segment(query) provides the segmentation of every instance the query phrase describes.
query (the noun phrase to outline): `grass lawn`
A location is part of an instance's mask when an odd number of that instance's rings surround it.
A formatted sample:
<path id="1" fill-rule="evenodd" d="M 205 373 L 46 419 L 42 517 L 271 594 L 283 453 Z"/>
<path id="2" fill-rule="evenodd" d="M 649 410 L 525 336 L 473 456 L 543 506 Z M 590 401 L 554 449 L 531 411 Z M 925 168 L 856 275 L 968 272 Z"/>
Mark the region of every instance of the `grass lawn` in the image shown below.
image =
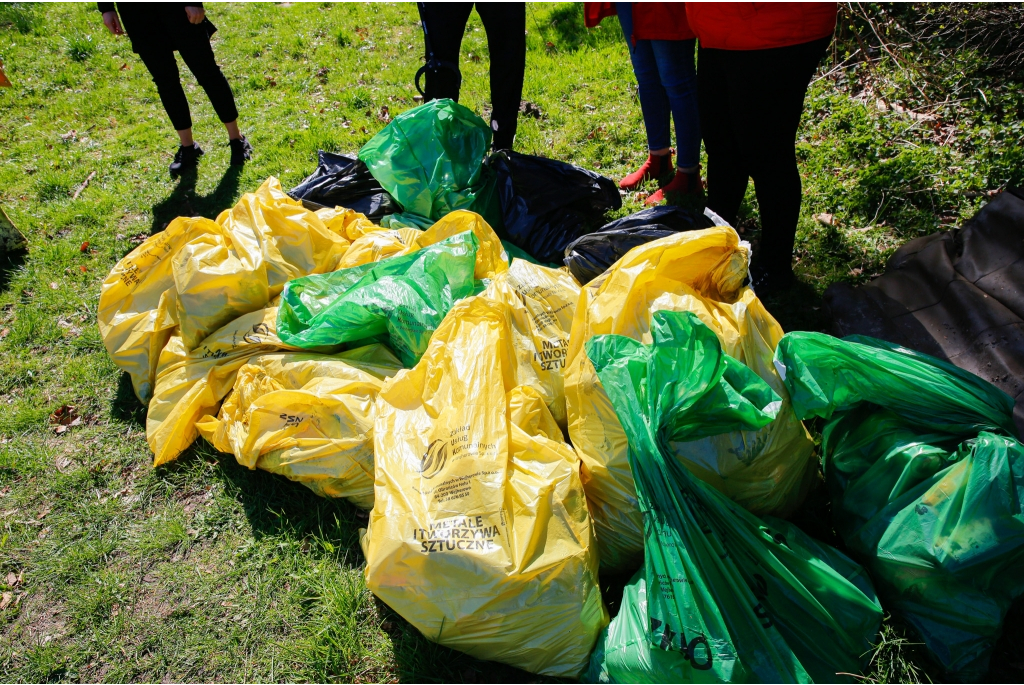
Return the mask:
<path id="1" fill-rule="evenodd" d="M 537 678 L 502 666 L 480 662 L 430 643 L 366 591 L 357 534 L 366 517 L 344 502 L 321 499 L 299 484 L 242 467 L 200 440 L 174 464 L 154 471 L 144 433 L 144 410 L 105 353 L 95 322 L 100 282 L 119 258 L 177 215 L 214 216 L 271 175 L 290 188 L 314 168 L 317 149 L 355 151 L 394 114 L 414 106 L 413 75 L 422 62 L 422 36 L 414 5 L 209 5 L 216 53 L 237 97 L 241 126 L 255 146 L 256 158 L 241 170 L 229 169 L 226 136 L 205 95 L 182 66 L 197 139 L 207 151 L 197 174 L 175 182 L 166 172 L 177 142 L 147 72 L 125 39 L 109 36 L 93 4 L 0 5 L 0 56 L 14 87 L 0 90 L 0 203 L 29 240 L 29 252 L 0 264 L 0 681 L 249 681 L 253 680 L 424 681 L 505 681 Z M 870 63 L 844 62 L 862 26 L 846 17 L 837 47 L 810 90 L 798 147 L 806 189 L 797 248 L 802 286 L 768 305 L 786 328 L 824 328 L 819 294 L 836 279 L 862 281 L 879 272 L 889 252 L 907 239 L 956 224 L 978 209 L 988 191 L 1024 182 L 1024 95 L 1018 84 L 979 74 L 976 57 L 965 52 L 963 64 L 933 60 L 927 69 L 895 62 L 876 49 Z M 645 136 L 625 44 L 614 19 L 586 32 L 579 4 L 529 5 L 525 98 L 539 107 L 539 117 L 522 117 L 517 147 L 524 152 L 556 157 L 619 178 L 643 160 Z M 929 666 L 896 625 L 887 625 L 871 678 L 912 680 L 930 675 Z M 480 112 L 488 110 L 487 45 L 475 13 L 463 44 L 463 103 Z M 1017 604 L 994 661 L 992 678 L 1020 682 L 1024 613 Z M 69 404 L 82 422 L 58 435 L 48 417 Z M 757 207 L 750 191 L 739 229 L 756 243 Z M 641 198 L 630 196 L 622 214 L 641 208 Z"/>

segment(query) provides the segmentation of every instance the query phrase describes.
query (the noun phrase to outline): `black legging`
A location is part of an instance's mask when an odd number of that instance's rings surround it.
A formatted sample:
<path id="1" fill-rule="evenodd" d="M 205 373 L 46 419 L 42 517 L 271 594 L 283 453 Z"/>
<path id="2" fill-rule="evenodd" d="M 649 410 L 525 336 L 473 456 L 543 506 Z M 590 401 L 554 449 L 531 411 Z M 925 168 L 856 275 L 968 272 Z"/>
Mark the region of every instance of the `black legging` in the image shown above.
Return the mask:
<path id="1" fill-rule="evenodd" d="M 209 40 L 191 40 L 182 42 L 178 47 L 178 52 L 208 96 L 222 123 L 234 122 L 239 116 L 228 81 L 217 64 Z M 188 102 L 180 81 L 178 66 L 172 49 L 139 51 L 139 56 L 149 71 L 157 88 L 162 103 L 175 129 L 180 130 L 191 128 L 192 124 Z"/>
<path id="2" fill-rule="evenodd" d="M 525 31 L 525 5 L 521 3 L 477 3 L 476 8 L 486 32 L 490 57 L 491 122 L 494 149 L 511 149 L 517 128 L 517 121 L 523 88 L 526 50 Z M 430 2 L 421 4 L 421 12 L 430 45 L 437 60 L 458 64 L 462 39 L 474 3 L 445 3 Z M 441 98 L 459 99 L 460 77 L 453 70 L 443 68 L 436 70 L 427 70 L 424 93 L 426 101 Z"/>
<path id="3" fill-rule="evenodd" d="M 756 262 L 766 271 L 786 273 L 791 270 L 792 253 L 801 201 L 801 182 L 795 155 L 795 139 L 803 108 L 803 101 L 810 79 L 831 40 L 831 36 L 811 42 L 782 48 L 747 51 L 700 48 L 698 52 L 698 96 L 701 127 L 708 158 L 707 186 L 708 207 L 734 225 L 749 179 L 753 179 L 760 214 L 761 238 Z"/>

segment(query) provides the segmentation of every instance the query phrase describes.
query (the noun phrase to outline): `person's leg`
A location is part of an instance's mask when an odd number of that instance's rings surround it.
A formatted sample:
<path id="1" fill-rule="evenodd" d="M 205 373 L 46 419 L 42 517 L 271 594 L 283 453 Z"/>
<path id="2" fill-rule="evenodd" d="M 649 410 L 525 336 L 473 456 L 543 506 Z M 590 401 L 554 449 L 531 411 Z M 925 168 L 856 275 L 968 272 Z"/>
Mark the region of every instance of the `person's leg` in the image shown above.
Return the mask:
<path id="1" fill-rule="evenodd" d="M 634 73 L 638 83 L 638 93 L 650 150 L 655 153 L 666 154 L 671 146 L 669 100 L 659 76 L 658 67 L 652 47 L 652 40 L 632 40 L 632 3 L 617 3 L 619 18 L 627 44 Z"/>
<path id="2" fill-rule="evenodd" d="M 517 128 L 519 108 L 521 103 L 525 69 L 526 47 L 525 33 L 526 27 L 525 3 L 477 3 L 476 8 L 486 31 L 490 58 L 490 84 L 492 111 L 491 124 L 493 134 L 493 149 L 512 149 Z"/>
<path id="3" fill-rule="evenodd" d="M 739 208 L 746 190 L 748 175 L 746 162 L 737 144 L 731 113 L 729 51 L 700 47 L 698 51 L 697 85 L 698 91 L 698 105 L 701 130 L 708 159 L 707 180 L 707 206 L 735 227 Z M 736 102 L 736 108 L 745 106 L 741 100 Z"/>
<path id="4" fill-rule="evenodd" d="M 430 60 L 432 50 L 434 59 L 458 66 L 461 43 L 472 7 L 472 3 L 458 3 L 427 2 L 420 3 L 421 15 L 425 36 L 425 59 Z M 424 101 L 447 98 L 458 102 L 462 76 L 455 70 L 443 67 L 428 69 L 425 75 Z"/>
<path id="5" fill-rule="evenodd" d="M 199 84 L 207 94 L 218 116 L 227 129 L 229 140 L 240 140 L 242 136 L 237 125 L 238 113 L 230 85 L 216 61 L 212 48 L 208 39 L 183 42 L 179 47 L 179 53 Z"/>
<path id="6" fill-rule="evenodd" d="M 183 41 L 179 46 L 179 52 L 185 62 L 207 94 L 217 114 L 227 131 L 231 152 L 230 165 L 235 166 L 242 165 L 252 157 L 253 149 L 246 137 L 240 133 L 237 122 L 238 113 L 232 91 L 226 78 L 217 63 L 208 38 L 204 36 L 195 40 Z"/>
<path id="7" fill-rule="evenodd" d="M 761 228 L 761 238 L 756 263 L 759 271 L 767 274 L 773 285 L 784 286 L 792 277 L 792 253 L 802 197 L 801 181 L 795 155 L 795 140 L 808 84 L 831 39 L 823 39 L 810 43 L 771 50 L 753 51 L 742 55 L 744 90 L 750 98 L 742 135 L 758 200 Z M 772 83 L 764 83 L 770 76 Z"/>
<path id="8" fill-rule="evenodd" d="M 688 40 L 650 40 L 651 51 L 655 60 L 659 81 L 665 93 L 675 123 L 677 138 L 677 167 L 681 169 L 694 169 L 699 165 L 701 137 L 699 112 L 697 101 L 697 79 L 694 58 L 696 39 Z"/>
<path id="9" fill-rule="evenodd" d="M 650 179 L 657 179 L 660 186 L 671 180 L 672 172 L 670 114 L 668 97 L 661 83 L 650 40 L 633 40 L 632 3 L 624 2 L 615 4 L 638 86 L 638 91 L 648 144 L 649 156 L 640 168 L 623 178 L 619 184 L 620 188 L 631 190 Z"/>
<path id="10" fill-rule="evenodd" d="M 140 58 L 150 73 L 156 86 L 160 98 L 173 126 L 177 132 L 182 146 L 192 147 L 192 124 L 188 102 L 180 82 L 178 67 L 172 50 L 143 52 L 139 53 Z"/>
<path id="11" fill-rule="evenodd" d="M 700 150 L 701 138 L 699 113 L 697 101 L 697 83 L 694 57 L 695 39 L 685 40 L 650 40 L 652 51 L 657 67 L 660 82 L 665 91 L 677 131 L 677 154 L 676 173 L 670 182 L 646 200 L 647 205 L 659 204 L 662 200 L 673 195 L 699 195 L 703 189 L 700 178 Z"/>

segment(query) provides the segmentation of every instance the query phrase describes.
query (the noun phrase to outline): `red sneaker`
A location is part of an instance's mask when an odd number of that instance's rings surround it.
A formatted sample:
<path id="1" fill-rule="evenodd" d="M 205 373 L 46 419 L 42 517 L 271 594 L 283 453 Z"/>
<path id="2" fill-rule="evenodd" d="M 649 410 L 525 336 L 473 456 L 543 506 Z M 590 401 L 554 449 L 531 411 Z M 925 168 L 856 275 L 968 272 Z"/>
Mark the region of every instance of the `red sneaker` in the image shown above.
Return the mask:
<path id="1" fill-rule="evenodd" d="M 660 187 L 666 183 L 672 176 L 673 167 L 672 152 L 665 155 L 650 155 L 640 168 L 628 175 L 619 182 L 619 187 L 624 190 L 634 190 L 643 183 L 652 179 L 657 179 Z"/>
<path id="2" fill-rule="evenodd" d="M 659 204 L 663 201 L 668 193 L 673 193 L 685 195 L 699 195 L 703 190 L 703 185 L 700 175 L 700 166 L 695 172 L 685 173 L 677 171 L 671 181 L 647 198 L 645 204 L 651 206 Z"/>

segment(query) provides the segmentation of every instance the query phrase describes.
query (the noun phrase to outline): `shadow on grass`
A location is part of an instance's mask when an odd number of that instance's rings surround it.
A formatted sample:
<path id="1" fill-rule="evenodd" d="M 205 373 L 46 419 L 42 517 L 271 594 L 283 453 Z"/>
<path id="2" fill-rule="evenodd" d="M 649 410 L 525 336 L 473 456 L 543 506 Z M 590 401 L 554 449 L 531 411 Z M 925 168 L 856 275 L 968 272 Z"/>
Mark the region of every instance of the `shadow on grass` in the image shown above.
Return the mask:
<path id="1" fill-rule="evenodd" d="M 0 254 L 0 292 L 6 291 L 15 273 L 22 268 L 27 258 L 27 250 L 22 249 L 12 253 Z"/>
<path id="2" fill-rule="evenodd" d="M 118 386 L 111 404 L 110 413 L 112 418 L 118 421 L 128 422 L 144 428 L 146 415 L 146 408 L 139 400 L 135 394 L 130 375 L 123 371 L 118 378 Z"/>
<path id="3" fill-rule="evenodd" d="M 196 195 L 196 188 L 198 177 L 198 168 L 189 169 L 181 174 L 178 184 L 169 196 L 152 207 L 153 218 L 150 233 L 152 235 L 162 231 L 170 221 L 180 216 L 200 216 L 214 220 L 220 212 L 234 204 L 239 186 L 243 166 L 229 166 L 212 192 L 207 195 Z"/>
<path id="4" fill-rule="evenodd" d="M 799 280 L 785 290 L 769 294 L 761 299 L 765 307 L 778 322 L 785 332 L 796 331 L 827 331 L 830 323 L 823 305 L 822 298 L 811 284 Z"/>
<path id="5" fill-rule="evenodd" d="M 547 45 L 547 50 L 573 53 L 583 48 L 597 48 L 603 44 L 614 43 L 624 40 L 616 17 L 610 17 L 602 24 L 592 29 L 585 27 L 582 3 L 556 4 L 548 11 L 539 10 L 537 5 L 527 6 L 527 31 L 536 31 Z"/>

